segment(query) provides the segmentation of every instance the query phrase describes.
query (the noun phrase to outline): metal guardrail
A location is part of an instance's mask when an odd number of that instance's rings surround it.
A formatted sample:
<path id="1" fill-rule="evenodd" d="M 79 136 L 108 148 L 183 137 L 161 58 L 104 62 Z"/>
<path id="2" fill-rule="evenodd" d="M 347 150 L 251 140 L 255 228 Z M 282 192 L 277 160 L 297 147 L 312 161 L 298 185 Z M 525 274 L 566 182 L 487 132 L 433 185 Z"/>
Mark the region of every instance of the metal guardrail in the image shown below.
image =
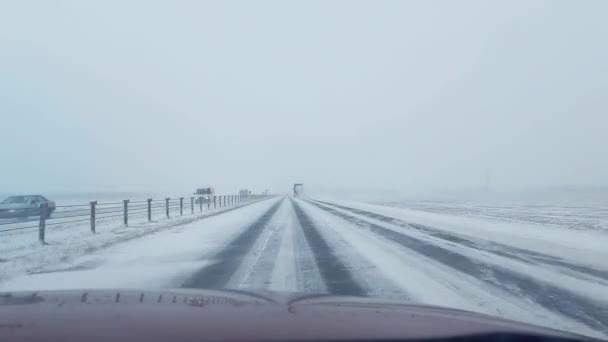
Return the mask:
<path id="1" fill-rule="evenodd" d="M 38 240 L 45 245 L 46 226 L 84 222 L 88 221 L 91 233 L 96 234 L 97 223 L 106 219 L 122 217 L 124 226 L 128 226 L 130 218 L 145 216 L 148 222 L 152 222 L 153 218 L 161 212 L 168 220 L 174 215 L 183 216 L 185 210 L 192 214 L 203 212 L 205 207 L 208 211 L 219 208 L 236 205 L 247 202 L 268 197 L 268 195 L 212 195 L 206 200 L 203 196 L 156 199 L 150 199 L 135 201 L 125 200 L 118 202 L 99 203 L 98 201 L 91 201 L 87 204 L 57 205 L 52 213 L 49 213 L 50 208 L 41 206 L 38 213 L 30 213 L 30 216 L 38 216 L 38 218 L 15 221 L 0 222 L 0 234 L 5 233 L 38 228 Z"/>

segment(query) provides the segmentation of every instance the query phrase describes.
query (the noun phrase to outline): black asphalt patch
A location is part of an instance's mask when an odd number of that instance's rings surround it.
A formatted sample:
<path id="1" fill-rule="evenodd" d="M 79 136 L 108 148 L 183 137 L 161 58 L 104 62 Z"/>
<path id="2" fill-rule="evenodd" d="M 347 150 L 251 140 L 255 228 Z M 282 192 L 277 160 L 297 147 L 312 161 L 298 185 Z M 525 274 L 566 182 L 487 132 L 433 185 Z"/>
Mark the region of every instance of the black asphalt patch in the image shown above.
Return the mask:
<path id="1" fill-rule="evenodd" d="M 186 288 L 215 289 L 226 287 L 232 276 L 238 268 L 256 240 L 261 234 L 267 224 L 274 215 L 284 200 L 280 200 L 270 208 L 258 219 L 233 240 L 223 249 L 213 257 L 216 262 L 203 268 L 191 276 L 181 287 Z"/>
<path id="2" fill-rule="evenodd" d="M 347 268 L 334 253 L 332 249 L 323 238 L 310 218 L 299 206 L 295 201 L 292 201 L 293 207 L 302 230 L 309 246 L 314 256 L 315 261 L 327 288 L 330 294 L 342 295 L 365 296 L 367 291 L 356 282 Z"/>

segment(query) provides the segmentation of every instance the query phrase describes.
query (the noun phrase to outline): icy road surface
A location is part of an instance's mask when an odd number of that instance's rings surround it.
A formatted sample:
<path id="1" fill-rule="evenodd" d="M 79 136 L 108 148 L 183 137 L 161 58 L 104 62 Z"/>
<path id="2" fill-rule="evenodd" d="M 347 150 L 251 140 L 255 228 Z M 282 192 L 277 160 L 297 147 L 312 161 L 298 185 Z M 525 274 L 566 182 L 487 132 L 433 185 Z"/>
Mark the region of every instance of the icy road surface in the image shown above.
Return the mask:
<path id="1" fill-rule="evenodd" d="M 29 290 L 83 288 L 221 288 L 360 295 L 399 299 L 419 303 L 464 309 L 603 338 L 608 337 L 608 237 L 604 231 L 584 231 L 444 215 L 432 212 L 363 203 L 273 198 L 119 243 L 56 263 L 31 268 L 27 274 L 5 279 L 0 285 L 1 290 Z"/>

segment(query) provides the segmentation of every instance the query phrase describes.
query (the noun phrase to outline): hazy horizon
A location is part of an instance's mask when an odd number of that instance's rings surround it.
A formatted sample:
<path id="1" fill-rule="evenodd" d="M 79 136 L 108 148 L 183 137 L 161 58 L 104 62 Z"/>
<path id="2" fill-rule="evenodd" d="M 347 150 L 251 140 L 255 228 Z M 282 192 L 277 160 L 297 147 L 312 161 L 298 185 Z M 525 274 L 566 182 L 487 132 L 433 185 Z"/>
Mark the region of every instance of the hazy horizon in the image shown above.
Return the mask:
<path id="1" fill-rule="evenodd" d="M 608 189 L 608 102 L 608 47 L 601 43 L 608 36 L 607 1 L 406 1 L 209 2 L 205 1 L 41 2 L 5 2 L 0 7 L 0 143 L 2 147 L 0 187 L 1 193 L 166 192 L 192 192 L 198 186 L 211 185 L 224 194 L 243 188 L 287 194 L 294 182 L 303 183 L 309 193 L 381 192 L 426 197 L 488 190 L 495 193 L 551 188 Z"/>

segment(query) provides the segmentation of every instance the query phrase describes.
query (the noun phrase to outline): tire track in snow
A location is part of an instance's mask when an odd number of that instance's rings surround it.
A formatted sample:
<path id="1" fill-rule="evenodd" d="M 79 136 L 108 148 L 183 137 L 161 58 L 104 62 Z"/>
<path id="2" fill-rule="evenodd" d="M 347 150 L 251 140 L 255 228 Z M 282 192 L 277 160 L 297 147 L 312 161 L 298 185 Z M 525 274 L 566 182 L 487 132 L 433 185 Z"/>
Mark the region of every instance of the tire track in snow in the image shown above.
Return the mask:
<path id="1" fill-rule="evenodd" d="M 487 264 L 482 261 L 477 261 L 455 252 L 416 238 L 355 217 L 313 201 L 308 202 L 319 208 L 344 219 L 349 222 L 359 227 L 367 229 L 385 238 L 401 245 L 422 255 L 437 261 L 459 272 L 467 274 L 486 282 L 492 286 L 516 297 L 525 297 L 548 310 L 582 323 L 595 330 L 608 334 L 608 309 L 599 303 L 552 285 L 512 271 L 508 269 Z"/>
<path id="2" fill-rule="evenodd" d="M 349 271 L 353 279 L 365 292 L 367 296 L 411 301 L 414 297 L 405 290 L 401 283 L 396 283 L 391 271 L 387 273 L 383 271 L 387 264 L 382 261 L 378 262 L 377 254 L 372 253 L 371 255 L 362 251 L 358 241 L 350 239 L 351 236 L 345 236 L 342 229 L 346 225 L 340 224 L 337 227 L 334 216 L 327 213 L 303 201 L 295 200 L 289 203 L 297 202 L 299 206 L 310 219 L 337 259 L 341 260 L 344 265 L 345 270 Z M 308 247 L 301 226 L 296 223 L 296 230 L 299 234 L 297 242 L 302 241 L 299 245 Z M 297 221 L 296 215 L 292 215 L 293 219 Z M 332 219 L 327 222 L 327 218 Z M 323 279 L 319 279 L 322 284 Z"/>
<path id="3" fill-rule="evenodd" d="M 264 230 L 267 224 L 273 217 L 284 200 L 283 198 L 266 211 L 263 215 L 250 225 L 243 232 L 230 242 L 218 253 L 213 258 L 216 262 L 203 268 L 194 274 L 182 284 L 181 288 L 225 288 L 232 276 L 237 270 L 245 257 L 249 252 L 253 244 L 259 237 Z"/>
<path id="4" fill-rule="evenodd" d="M 270 289 L 276 291 L 302 292 L 318 294 L 328 292 L 324 281 L 315 259 L 313 252 L 308 244 L 293 208 L 292 201 L 287 201 L 289 214 L 285 223 L 285 232 L 283 235 L 275 266 L 273 271 Z"/>
<path id="5" fill-rule="evenodd" d="M 328 292 L 332 294 L 361 296 L 366 295 L 366 290 L 357 283 L 348 269 L 335 254 L 332 249 L 323 238 L 308 215 L 304 212 L 296 202 L 290 199 L 297 218 L 303 233 L 313 253 L 318 268 L 325 282 Z"/>
<path id="6" fill-rule="evenodd" d="M 275 265 L 272 271 L 269 290 L 287 292 L 287 291 L 296 292 L 302 292 L 305 287 L 300 285 L 302 283 L 298 281 L 298 275 L 301 275 L 304 271 L 299 269 L 297 262 L 300 258 L 298 254 L 299 249 L 294 242 L 294 222 L 291 214 L 285 223 L 284 221 L 284 229 L 279 244 L 279 248 L 277 252 Z M 291 205 L 288 211 L 292 212 Z M 312 260 L 312 255 L 310 255 L 309 260 Z M 290 204 L 292 202 L 288 201 L 286 203 Z M 323 292 L 323 290 L 318 292 Z"/>
<path id="7" fill-rule="evenodd" d="M 265 229 L 254 243 L 248 254 L 244 259 L 237 271 L 231 278 L 227 287 L 242 289 L 249 289 L 254 290 L 267 289 L 272 286 L 273 276 L 276 267 L 283 263 L 277 261 L 286 230 L 285 222 L 291 212 L 288 201 L 282 201 L 282 204 L 275 215 L 266 225 Z M 296 291 L 296 288 L 290 288 L 291 291 Z"/>
<path id="8" fill-rule="evenodd" d="M 434 229 L 432 227 L 420 224 L 407 222 L 402 220 L 368 211 L 340 205 L 333 203 L 322 201 L 314 201 L 322 204 L 331 206 L 357 214 L 375 219 L 384 222 L 410 229 L 414 229 L 430 235 L 444 240 L 504 257 L 531 264 L 545 264 L 588 275 L 604 280 L 608 280 L 608 271 L 596 269 L 582 265 L 573 264 L 562 261 L 555 257 L 548 255 L 499 243 L 487 241 L 480 243 L 457 235 Z M 571 274 L 582 280 L 588 280 L 588 278 L 577 276 L 575 272 Z M 525 254 L 528 258 L 520 257 Z"/>

